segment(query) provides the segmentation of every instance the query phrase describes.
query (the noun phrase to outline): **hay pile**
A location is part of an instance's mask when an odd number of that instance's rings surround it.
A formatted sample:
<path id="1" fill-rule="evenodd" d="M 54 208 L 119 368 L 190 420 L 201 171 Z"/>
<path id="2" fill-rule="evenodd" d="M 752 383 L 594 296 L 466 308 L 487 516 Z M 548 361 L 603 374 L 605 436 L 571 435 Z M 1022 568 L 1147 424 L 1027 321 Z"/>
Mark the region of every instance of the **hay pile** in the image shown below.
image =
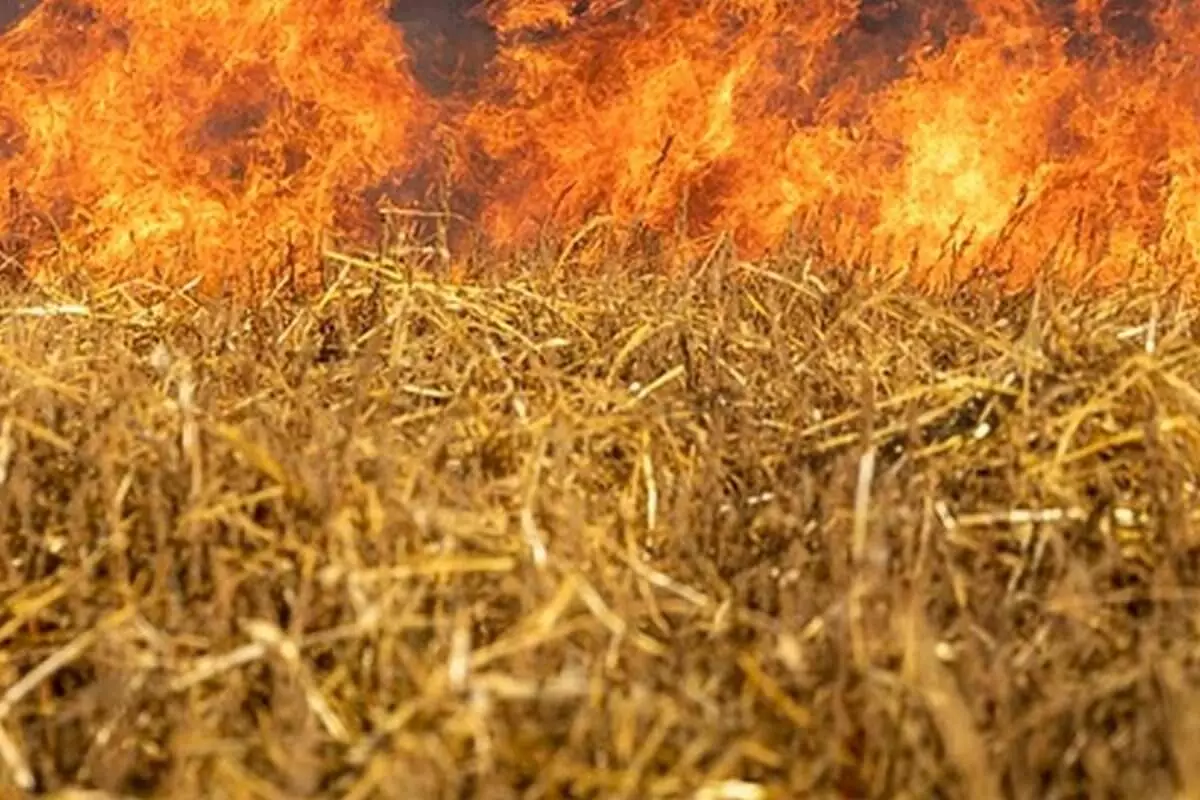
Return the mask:
<path id="1" fill-rule="evenodd" d="M 929 298 L 903 288 L 873 288 L 785 261 L 757 266 L 721 261 L 685 280 L 610 273 L 568 282 L 531 278 L 451 286 L 365 264 L 350 266 L 315 300 L 278 296 L 256 310 L 133 285 L 66 301 L 29 289 L 7 293 L 0 342 L 0 777 L 5 798 L 39 792 L 184 798 L 693 797 L 1019 797 L 1200 795 L 1196 633 L 1200 364 L 1197 313 L 1159 285 L 1094 299 L 1046 289 L 1018 297 Z"/>

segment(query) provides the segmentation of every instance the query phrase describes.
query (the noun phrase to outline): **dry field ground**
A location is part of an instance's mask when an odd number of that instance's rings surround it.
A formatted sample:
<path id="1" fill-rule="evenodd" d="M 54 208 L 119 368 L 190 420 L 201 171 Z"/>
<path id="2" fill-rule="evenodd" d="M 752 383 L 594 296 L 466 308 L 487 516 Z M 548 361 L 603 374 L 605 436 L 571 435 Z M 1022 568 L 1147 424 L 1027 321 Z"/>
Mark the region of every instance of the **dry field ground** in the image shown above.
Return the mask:
<path id="1" fill-rule="evenodd" d="M 256 308 L 133 284 L 103 291 L 75 287 L 6 289 L 0 335 L 0 797 L 439 798 L 1200 797 L 1200 702 L 1196 592 L 1200 561 L 1200 315 L 1170 286 L 1130 284 L 1114 295 L 1092 297 L 1047 286 L 1008 298 L 976 285 L 949 297 L 848 279 L 783 258 L 752 265 L 717 258 L 686 278 L 622 269 L 566 280 L 546 271 L 454 285 L 372 264 L 339 264 L 316 297 L 278 293 Z"/>

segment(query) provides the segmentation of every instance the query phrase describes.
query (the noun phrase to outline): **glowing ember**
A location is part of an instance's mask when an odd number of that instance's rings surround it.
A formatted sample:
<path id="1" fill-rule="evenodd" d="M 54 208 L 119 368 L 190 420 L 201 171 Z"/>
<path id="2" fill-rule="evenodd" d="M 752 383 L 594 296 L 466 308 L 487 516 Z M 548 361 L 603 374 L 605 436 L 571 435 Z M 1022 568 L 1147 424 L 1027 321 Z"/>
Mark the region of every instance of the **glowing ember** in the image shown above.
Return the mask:
<path id="1" fill-rule="evenodd" d="M 278 265 L 284 246 L 310 249 L 323 229 L 371 233 L 371 198 L 422 187 L 446 187 L 452 208 L 471 217 L 496 245 L 520 245 L 547 229 L 567 232 L 599 214 L 688 243 L 725 230 L 748 255 L 777 245 L 800 215 L 824 248 L 845 253 L 876 245 L 915 260 L 927 281 L 976 263 L 1026 279 L 1055 254 L 1057 269 L 1115 279 L 1134 257 L 1191 267 L 1200 253 L 1200 19 L 1185 0 L 1137 4 L 1115 0 L 811 0 L 702 0 L 651 3 L 634 0 L 492 0 L 486 4 L 442 3 L 437 11 L 368 0 L 231 0 L 196 3 L 161 0 L 48 0 L 0 38 L 0 174 L 10 190 L 10 235 L 23 249 L 0 249 L 0 257 L 38 267 L 50 250 L 66 245 L 83 253 L 96 272 L 132 274 L 182 269 L 214 276 Z M 437 12 L 447 18 L 439 38 L 419 25 Z M 467 52 L 457 31 L 485 32 Z"/>

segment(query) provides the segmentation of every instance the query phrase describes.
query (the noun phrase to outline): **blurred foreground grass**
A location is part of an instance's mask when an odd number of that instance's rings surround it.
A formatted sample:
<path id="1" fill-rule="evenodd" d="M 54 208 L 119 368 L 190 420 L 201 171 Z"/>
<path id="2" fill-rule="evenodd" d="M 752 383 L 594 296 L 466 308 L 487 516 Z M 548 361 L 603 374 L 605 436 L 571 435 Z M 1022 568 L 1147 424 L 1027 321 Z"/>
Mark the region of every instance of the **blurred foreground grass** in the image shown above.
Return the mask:
<path id="1" fill-rule="evenodd" d="M 1197 605 L 1200 439 L 1200 318 L 1181 296 L 1152 285 L 1094 298 L 1048 289 L 1012 296 L 929 297 L 780 263 L 753 265 L 728 261 L 683 278 L 601 275 L 566 282 L 522 277 L 452 286 L 359 263 L 310 300 L 275 297 L 256 310 L 135 284 L 66 298 L 32 287 L 7 293 L 0 309 L 0 779 L 4 794 L 259 798 L 615 797 L 644 798 L 1200 796 Z"/>

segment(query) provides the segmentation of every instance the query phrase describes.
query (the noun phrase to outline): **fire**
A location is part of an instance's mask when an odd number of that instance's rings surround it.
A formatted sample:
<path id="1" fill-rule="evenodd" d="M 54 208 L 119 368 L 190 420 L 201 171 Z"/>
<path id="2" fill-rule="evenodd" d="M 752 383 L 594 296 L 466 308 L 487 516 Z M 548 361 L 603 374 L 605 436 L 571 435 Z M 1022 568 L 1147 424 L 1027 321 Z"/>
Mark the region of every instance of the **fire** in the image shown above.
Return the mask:
<path id="1" fill-rule="evenodd" d="M 98 270 L 169 272 L 185 255 L 207 273 L 240 269 L 336 222 L 363 189 L 404 167 L 426 107 L 405 70 L 408 56 L 394 31 L 379 21 L 380 8 L 367 0 L 209 0 L 201 4 L 160 0 L 100 0 L 92 3 L 48 2 L 4 37 L 0 60 L 0 117 L 13 121 L 20 135 L 7 137 L 9 157 L 0 163 L 0 174 L 14 193 L 50 214 Z"/>
<path id="2" fill-rule="evenodd" d="M 1123 0 L 660 0 L 496 0 L 440 4 L 445 37 L 426 37 L 419 4 L 364 0 L 141 0 L 48 0 L 0 36 L 0 174 L 9 190 L 8 235 L 0 227 L 0 259 L 34 269 L 53 264 L 65 248 L 102 275 L 201 272 L 211 278 L 277 269 L 283 253 L 311 253 L 325 230 L 370 237 L 379 218 L 371 203 L 383 197 L 419 202 L 434 188 L 495 246 L 521 246 L 547 231 L 567 233 L 600 216 L 616 229 L 648 231 L 684 248 L 725 232 L 748 256 L 766 252 L 796 228 L 832 255 L 871 254 L 911 263 L 928 282 L 980 265 L 1020 282 L 1052 267 L 1073 280 L 1117 280 L 1134 261 L 1187 273 L 1200 255 L 1200 19 L 1185 0 L 1138 4 Z M 440 74 L 424 63 L 436 49 Z M 464 48 L 467 28 L 483 37 Z"/>

